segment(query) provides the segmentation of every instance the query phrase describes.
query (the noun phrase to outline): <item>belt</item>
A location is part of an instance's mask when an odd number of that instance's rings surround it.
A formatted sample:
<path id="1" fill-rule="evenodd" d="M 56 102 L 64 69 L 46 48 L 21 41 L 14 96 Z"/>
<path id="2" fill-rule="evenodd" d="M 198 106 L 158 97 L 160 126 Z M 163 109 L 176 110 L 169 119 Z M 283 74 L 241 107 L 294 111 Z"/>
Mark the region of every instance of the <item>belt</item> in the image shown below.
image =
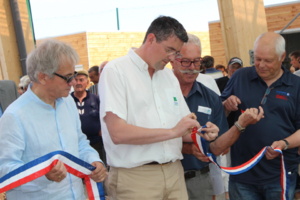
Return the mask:
<path id="1" fill-rule="evenodd" d="M 171 163 L 172 161 L 167 162 L 163 163 L 159 163 L 155 161 L 152 162 L 150 162 L 143 165 L 163 165 Z"/>
<path id="2" fill-rule="evenodd" d="M 195 178 L 193 177 L 195 177 L 197 172 L 200 172 L 200 174 L 205 174 L 209 172 L 210 170 L 209 171 L 209 166 L 206 166 L 199 170 L 193 170 L 185 171 L 185 174 L 184 172 L 185 179 Z"/>

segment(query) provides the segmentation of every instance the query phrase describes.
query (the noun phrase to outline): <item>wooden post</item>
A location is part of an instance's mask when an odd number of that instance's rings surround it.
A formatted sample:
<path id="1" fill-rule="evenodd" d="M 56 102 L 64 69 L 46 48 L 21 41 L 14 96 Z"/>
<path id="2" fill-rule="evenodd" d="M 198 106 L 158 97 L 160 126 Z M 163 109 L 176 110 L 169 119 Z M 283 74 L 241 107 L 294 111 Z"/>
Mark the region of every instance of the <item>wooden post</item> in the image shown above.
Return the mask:
<path id="1" fill-rule="evenodd" d="M 249 50 L 252 50 L 254 41 L 258 35 L 267 31 L 267 26 L 265 10 L 263 0 L 218 0 L 222 34 L 223 39 L 225 48 L 225 54 L 227 62 L 231 57 L 237 56 L 241 58 L 244 62 L 244 66 L 250 66 L 250 61 Z"/>
<path id="2" fill-rule="evenodd" d="M 14 29 L 12 16 L 9 1 L 5 0 L 0 0 L 0 5 L 4 5 L 0 7 L 0 12 L 5 14 L 0 15 L 0 80 L 14 80 L 18 85 L 19 81 L 21 75 L 22 77 L 22 72 L 19 54 L 17 44 L 15 31 Z M 23 31 L 24 35 L 24 39 L 26 44 L 26 50 L 28 54 L 34 47 L 34 41 L 32 35 L 32 31 L 29 22 L 28 13 L 26 4 L 26 0 L 18 0 L 18 2 L 22 24 Z"/>

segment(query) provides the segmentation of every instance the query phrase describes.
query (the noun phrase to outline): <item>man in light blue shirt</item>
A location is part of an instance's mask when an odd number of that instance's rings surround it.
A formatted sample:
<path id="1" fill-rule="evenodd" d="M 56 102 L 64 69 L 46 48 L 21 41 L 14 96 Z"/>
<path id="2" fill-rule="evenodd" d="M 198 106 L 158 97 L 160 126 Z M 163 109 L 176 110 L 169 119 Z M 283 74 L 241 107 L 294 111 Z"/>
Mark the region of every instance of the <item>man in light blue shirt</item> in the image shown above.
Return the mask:
<path id="1" fill-rule="evenodd" d="M 0 120 L 0 144 L 1 148 L 0 155 L 0 177 L 21 166 L 48 153 L 59 150 L 67 152 L 97 167 L 90 176 L 94 181 L 99 182 L 103 181 L 106 176 L 106 170 L 98 154 L 89 144 L 89 142 L 81 130 L 81 125 L 76 106 L 73 99 L 69 94 L 71 87 L 75 82 L 73 77 L 76 75 L 74 67 L 78 61 L 78 57 L 74 49 L 64 43 L 53 40 L 47 40 L 35 49 L 27 58 L 27 70 L 32 83 L 31 87 L 6 110 Z M 20 199 L 25 200 L 48 199 L 71 200 L 86 199 L 83 186 L 82 179 L 68 173 L 63 163 L 59 160 L 55 167 L 45 175 L 21 186 L 13 189 L 7 192 L 7 199 Z"/>

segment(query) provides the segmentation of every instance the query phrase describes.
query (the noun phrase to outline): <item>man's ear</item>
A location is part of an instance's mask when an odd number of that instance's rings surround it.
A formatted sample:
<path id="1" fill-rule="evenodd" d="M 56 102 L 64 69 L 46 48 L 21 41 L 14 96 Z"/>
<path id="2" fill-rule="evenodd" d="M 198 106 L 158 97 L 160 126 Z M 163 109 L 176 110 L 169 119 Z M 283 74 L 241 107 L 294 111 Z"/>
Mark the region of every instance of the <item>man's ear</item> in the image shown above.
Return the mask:
<path id="1" fill-rule="evenodd" d="M 46 84 L 48 79 L 49 79 L 49 76 L 41 72 L 39 72 L 38 75 L 38 82 L 42 84 L 43 85 L 45 85 Z"/>
<path id="2" fill-rule="evenodd" d="M 286 56 L 286 52 L 284 52 L 281 57 L 280 60 L 282 62 L 283 62 Z"/>
<path id="3" fill-rule="evenodd" d="M 155 34 L 151 33 L 149 33 L 146 38 L 146 42 L 149 42 L 151 44 L 154 42 L 156 42 L 156 38 Z"/>

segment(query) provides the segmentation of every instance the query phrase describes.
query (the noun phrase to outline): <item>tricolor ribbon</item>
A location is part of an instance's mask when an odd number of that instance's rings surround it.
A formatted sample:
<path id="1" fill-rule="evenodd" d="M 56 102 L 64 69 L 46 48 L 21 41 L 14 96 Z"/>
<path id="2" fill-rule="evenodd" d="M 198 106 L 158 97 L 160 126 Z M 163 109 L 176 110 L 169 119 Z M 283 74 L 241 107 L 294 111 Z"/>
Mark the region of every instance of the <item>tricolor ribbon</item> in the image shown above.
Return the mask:
<path id="1" fill-rule="evenodd" d="M 59 161 L 63 162 L 68 172 L 80 178 L 84 179 L 89 200 L 105 200 L 105 195 L 102 183 L 98 183 L 92 180 L 89 176 L 95 168 L 95 167 L 84 161 L 66 152 L 62 151 L 54 151 L 30 162 L 12 171 L 1 178 L 0 179 L 0 193 L 2 193 L 36 179 L 48 173 L 56 164 Z"/>
<path id="2" fill-rule="evenodd" d="M 238 166 L 232 167 L 224 167 L 219 165 L 213 158 L 211 153 L 207 153 L 204 145 L 206 140 L 202 138 L 202 137 L 195 133 L 199 131 L 195 130 L 193 130 L 191 136 L 194 143 L 200 151 L 202 153 L 208 157 L 210 161 L 216 165 L 225 172 L 231 175 L 235 175 L 240 174 L 246 172 L 252 168 L 261 160 L 265 153 L 267 149 L 272 147 L 265 147 L 258 152 L 255 156 L 248 161 Z M 287 175 L 285 167 L 284 158 L 282 151 L 278 148 L 275 148 L 274 151 L 280 152 L 281 156 L 281 177 L 280 182 L 282 190 L 281 199 L 284 200 L 288 200 L 287 179 Z"/>

